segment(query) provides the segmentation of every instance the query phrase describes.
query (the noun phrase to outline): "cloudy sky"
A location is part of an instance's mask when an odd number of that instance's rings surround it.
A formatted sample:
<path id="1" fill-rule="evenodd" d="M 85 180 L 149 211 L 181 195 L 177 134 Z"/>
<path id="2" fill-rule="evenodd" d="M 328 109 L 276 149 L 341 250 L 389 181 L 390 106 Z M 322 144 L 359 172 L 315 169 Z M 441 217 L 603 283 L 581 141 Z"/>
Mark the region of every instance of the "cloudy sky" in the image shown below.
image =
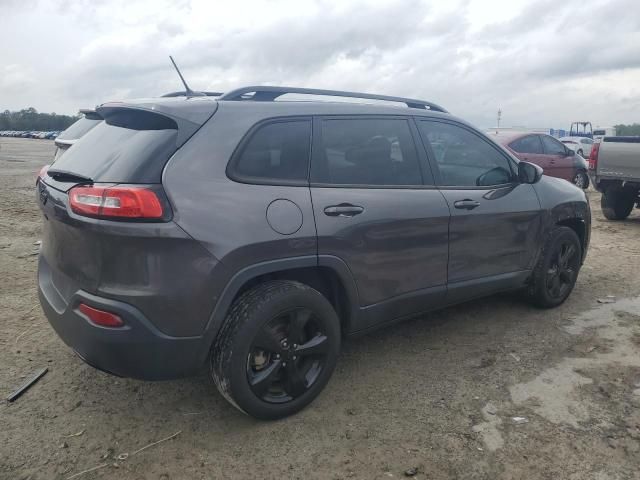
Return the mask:
<path id="1" fill-rule="evenodd" d="M 224 90 L 247 84 L 270 84 L 353 90 L 429 99 L 483 128 L 494 125 L 497 108 L 503 109 L 502 125 L 567 127 L 572 120 L 589 120 L 601 126 L 640 121 L 640 5 L 637 0 L 315 0 L 228 1 L 187 0 L 0 0 L 0 110 L 33 107 L 43 112 L 72 113 L 108 100 L 157 95 L 182 88 L 167 56 L 172 53 L 193 89 Z"/>

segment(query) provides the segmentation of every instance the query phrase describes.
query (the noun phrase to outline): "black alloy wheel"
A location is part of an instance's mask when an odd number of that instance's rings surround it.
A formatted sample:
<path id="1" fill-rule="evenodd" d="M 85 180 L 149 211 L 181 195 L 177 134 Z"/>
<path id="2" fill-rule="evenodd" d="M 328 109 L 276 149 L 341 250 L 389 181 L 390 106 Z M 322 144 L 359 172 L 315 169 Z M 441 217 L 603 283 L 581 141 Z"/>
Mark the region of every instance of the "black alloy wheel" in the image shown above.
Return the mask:
<path id="1" fill-rule="evenodd" d="M 551 298 L 558 299 L 566 297 L 568 292 L 573 288 L 579 267 L 579 251 L 573 243 L 569 242 L 563 242 L 556 246 L 553 259 L 546 273 L 545 284 L 548 294 Z"/>
<path id="2" fill-rule="evenodd" d="M 251 389 L 257 397 L 268 403 L 284 403 L 299 397 L 311 388 L 320 376 L 325 365 L 329 350 L 328 339 L 313 312 L 306 308 L 294 308 L 278 315 L 265 323 L 253 340 L 247 360 L 247 378 Z"/>
<path id="3" fill-rule="evenodd" d="M 335 368 L 340 349 L 342 335 L 340 321 L 332 305 L 321 292 L 305 284 L 291 280 L 270 280 L 257 285 L 243 293 L 235 300 L 212 347 L 210 362 L 211 375 L 218 389 L 229 402 L 243 412 L 256 418 L 267 420 L 279 419 L 298 412 L 316 398 L 328 382 Z"/>
<path id="4" fill-rule="evenodd" d="M 527 297 L 537 306 L 543 308 L 550 308 L 555 307 L 563 303 L 571 293 L 576 283 L 582 261 L 582 244 L 576 232 L 572 228 L 565 226 L 556 226 L 548 235 L 537 263 L 528 282 L 526 293 Z"/>

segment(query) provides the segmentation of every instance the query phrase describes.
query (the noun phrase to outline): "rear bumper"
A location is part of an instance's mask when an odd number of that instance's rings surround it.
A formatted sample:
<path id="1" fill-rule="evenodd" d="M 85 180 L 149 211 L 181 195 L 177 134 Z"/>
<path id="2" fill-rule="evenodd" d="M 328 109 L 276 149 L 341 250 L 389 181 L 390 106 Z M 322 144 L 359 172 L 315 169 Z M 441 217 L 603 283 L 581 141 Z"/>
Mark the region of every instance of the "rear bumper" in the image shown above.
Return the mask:
<path id="1" fill-rule="evenodd" d="M 39 298 L 44 312 L 50 323 L 60 338 L 84 360 L 93 367 L 119 376 L 148 380 L 158 380 L 179 378 L 196 374 L 205 366 L 207 349 L 203 337 L 172 337 L 161 332 L 136 308 L 126 303 L 93 295 L 81 290 L 75 291 L 66 302 L 52 281 L 50 270 L 42 255 L 39 260 L 38 277 Z M 120 328 L 104 328 L 93 324 L 77 309 L 80 303 L 115 313 L 122 318 L 127 326 Z"/>

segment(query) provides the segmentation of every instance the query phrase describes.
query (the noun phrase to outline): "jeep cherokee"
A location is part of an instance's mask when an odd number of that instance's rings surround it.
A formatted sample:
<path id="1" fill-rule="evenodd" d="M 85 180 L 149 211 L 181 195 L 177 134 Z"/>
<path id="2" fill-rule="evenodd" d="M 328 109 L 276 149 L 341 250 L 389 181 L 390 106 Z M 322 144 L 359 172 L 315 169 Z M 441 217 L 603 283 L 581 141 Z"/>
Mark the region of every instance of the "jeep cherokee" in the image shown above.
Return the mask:
<path id="1" fill-rule="evenodd" d="M 361 93 L 278 87 L 246 87 L 215 97 L 189 95 L 106 103 L 95 109 L 102 120 L 51 166 L 41 171 L 35 188 L 45 223 L 38 272 L 39 297 L 46 316 L 60 337 L 89 364 L 113 374 L 142 379 L 167 379 L 191 375 L 208 366 L 217 388 L 237 409 L 261 419 L 280 418 L 302 409 L 320 393 L 334 370 L 342 338 L 431 310 L 502 291 L 521 290 L 539 307 L 555 307 L 564 301 L 573 289 L 590 240 L 590 210 L 584 192 L 564 180 L 543 176 L 541 167 L 520 160 L 473 127 L 431 102 Z M 360 103 L 319 101 L 319 96 L 359 98 Z M 289 95 L 312 95 L 311 101 L 285 101 Z"/>

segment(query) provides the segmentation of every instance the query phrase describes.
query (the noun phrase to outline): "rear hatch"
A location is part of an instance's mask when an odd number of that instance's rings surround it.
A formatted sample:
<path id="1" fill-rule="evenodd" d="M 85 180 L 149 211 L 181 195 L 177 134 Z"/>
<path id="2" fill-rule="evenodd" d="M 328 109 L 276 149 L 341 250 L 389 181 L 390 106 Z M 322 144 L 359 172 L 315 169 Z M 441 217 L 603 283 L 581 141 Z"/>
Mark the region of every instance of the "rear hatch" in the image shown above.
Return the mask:
<path id="1" fill-rule="evenodd" d="M 124 103 L 106 103 L 95 110 L 104 119 L 79 138 L 68 151 L 39 176 L 37 188 L 38 201 L 44 217 L 41 266 L 62 298 L 67 301 L 76 290 L 81 289 L 91 293 L 110 288 L 116 297 L 128 289 L 135 296 L 137 286 L 144 288 L 150 284 L 148 258 L 167 248 L 166 243 L 180 244 L 180 233 L 171 220 L 171 208 L 161 186 L 162 171 L 167 161 L 215 112 L 218 103 L 210 99 L 171 98 L 143 100 Z M 142 203 L 141 209 L 127 211 L 129 201 Z"/>

